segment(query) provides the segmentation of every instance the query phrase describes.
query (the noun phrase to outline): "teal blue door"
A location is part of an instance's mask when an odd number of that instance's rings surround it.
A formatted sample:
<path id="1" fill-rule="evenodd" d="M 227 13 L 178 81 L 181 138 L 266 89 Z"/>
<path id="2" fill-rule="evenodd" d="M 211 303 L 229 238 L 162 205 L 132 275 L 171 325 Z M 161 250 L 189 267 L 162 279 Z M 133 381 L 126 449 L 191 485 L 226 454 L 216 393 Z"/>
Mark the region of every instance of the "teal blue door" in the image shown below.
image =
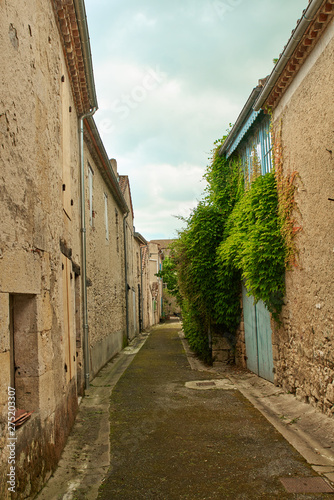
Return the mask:
<path id="1" fill-rule="evenodd" d="M 270 314 L 264 303 L 260 301 L 255 304 L 252 296 L 248 296 L 245 286 L 242 290 L 245 336 L 247 363 L 247 368 L 261 377 L 271 382 L 274 382 L 274 371 L 272 345 L 272 333 L 270 321 Z"/>

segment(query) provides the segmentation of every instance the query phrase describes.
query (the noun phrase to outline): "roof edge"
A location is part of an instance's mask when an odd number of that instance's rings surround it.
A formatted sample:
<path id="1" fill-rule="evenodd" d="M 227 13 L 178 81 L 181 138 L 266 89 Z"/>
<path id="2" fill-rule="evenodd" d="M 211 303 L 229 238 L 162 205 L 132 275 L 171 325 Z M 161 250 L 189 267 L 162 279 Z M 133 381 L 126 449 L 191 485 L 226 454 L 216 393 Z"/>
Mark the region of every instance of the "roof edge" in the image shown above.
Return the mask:
<path id="1" fill-rule="evenodd" d="M 263 89 L 263 85 L 259 85 L 253 89 L 241 112 L 238 117 L 235 123 L 219 151 L 219 156 L 222 156 L 226 151 L 239 131 L 242 126 L 245 119 L 250 111 L 252 111 L 254 103 Z"/>
<path id="2" fill-rule="evenodd" d="M 308 7 L 303 12 L 303 14 L 282 53 L 279 58 L 262 91 L 254 106 L 254 111 L 257 111 L 264 107 L 266 102 L 291 58 L 306 32 L 309 27 L 316 18 L 318 12 L 322 5 L 326 3 L 325 0 L 310 0 Z"/>
<path id="3" fill-rule="evenodd" d="M 134 232 L 134 237 L 139 240 L 139 242 L 143 245 L 148 245 L 148 243 L 146 239 L 138 232 Z"/>
<path id="4" fill-rule="evenodd" d="M 60 37 L 68 73 L 70 80 L 73 96 L 76 106 L 78 115 L 82 116 L 98 108 L 93 71 L 92 60 L 88 30 L 87 19 L 84 4 L 84 0 L 51 0 Z"/>
<path id="5" fill-rule="evenodd" d="M 94 119 L 92 116 L 87 116 L 84 121 L 89 135 L 91 139 L 99 157 L 101 164 L 103 168 L 99 165 L 101 173 L 104 178 L 109 185 L 118 202 L 124 213 L 128 213 L 130 211 L 119 185 L 118 181 L 114 172 L 111 164 L 105 149 Z"/>
<path id="6" fill-rule="evenodd" d="M 84 60 L 87 83 L 89 94 L 91 106 L 93 108 L 98 108 L 98 105 L 96 91 L 94 77 L 90 39 L 89 34 L 87 18 L 85 7 L 84 0 L 73 0 L 75 8 L 77 15 L 77 19 L 82 45 L 83 56 Z"/>

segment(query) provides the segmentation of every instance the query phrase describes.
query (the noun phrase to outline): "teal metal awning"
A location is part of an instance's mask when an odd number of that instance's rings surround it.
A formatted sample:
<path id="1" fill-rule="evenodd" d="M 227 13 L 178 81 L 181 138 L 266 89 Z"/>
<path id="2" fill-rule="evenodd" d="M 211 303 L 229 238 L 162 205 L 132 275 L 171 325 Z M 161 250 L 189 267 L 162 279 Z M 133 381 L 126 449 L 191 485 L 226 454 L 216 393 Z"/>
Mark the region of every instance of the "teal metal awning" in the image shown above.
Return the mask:
<path id="1" fill-rule="evenodd" d="M 227 147 L 226 152 L 226 157 L 228 158 L 237 148 L 241 141 L 247 133 L 252 125 L 255 121 L 259 114 L 260 114 L 261 110 L 257 111 L 252 110 L 246 121 L 243 126 L 229 146 Z"/>

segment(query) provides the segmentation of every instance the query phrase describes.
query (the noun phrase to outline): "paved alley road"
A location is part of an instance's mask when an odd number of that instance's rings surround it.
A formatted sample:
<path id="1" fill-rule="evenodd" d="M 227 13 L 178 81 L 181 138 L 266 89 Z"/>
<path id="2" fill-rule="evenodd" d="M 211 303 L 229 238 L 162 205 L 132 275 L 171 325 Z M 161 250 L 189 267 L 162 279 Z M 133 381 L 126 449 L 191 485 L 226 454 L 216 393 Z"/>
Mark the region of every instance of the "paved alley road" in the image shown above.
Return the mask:
<path id="1" fill-rule="evenodd" d="M 169 323 L 155 329 L 116 385 L 111 397 L 111 467 L 99 490 L 99 500 L 150 500 L 187 499 L 191 500 L 232 499 L 297 499 L 334 498 L 329 494 L 323 493 L 301 494 L 288 493 L 279 478 L 302 478 L 315 476 L 315 472 L 237 389 L 211 389 L 210 380 L 218 376 L 208 372 L 193 371 L 190 367 L 178 334 L 180 323 Z"/>

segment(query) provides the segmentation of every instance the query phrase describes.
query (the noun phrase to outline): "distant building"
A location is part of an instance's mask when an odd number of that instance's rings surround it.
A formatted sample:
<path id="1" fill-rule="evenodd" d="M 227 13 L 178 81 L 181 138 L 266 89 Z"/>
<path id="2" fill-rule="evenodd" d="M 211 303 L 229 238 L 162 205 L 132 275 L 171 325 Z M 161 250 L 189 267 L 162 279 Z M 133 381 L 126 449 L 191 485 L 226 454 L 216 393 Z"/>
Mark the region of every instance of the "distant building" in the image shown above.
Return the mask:
<path id="1" fill-rule="evenodd" d="M 162 294 L 162 318 L 168 318 L 177 314 L 179 317 L 181 314 L 181 309 L 177 302 L 175 297 L 170 294 L 165 283 L 163 283 Z M 171 250 L 171 245 L 177 240 L 173 239 L 159 239 L 157 240 L 152 240 L 151 243 L 159 244 L 158 245 L 161 251 L 162 261 L 161 269 L 163 269 L 164 262 L 163 262 L 165 258 L 170 256 Z"/>
<path id="2" fill-rule="evenodd" d="M 151 324 L 155 324 L 159 323 L 162 316 L 162 278 L 157 277 L 157 273 L 162 269 L 162 253 L 160 248 L 158 244 L 150 241 L 148 244 L 148 270 L 149 286 L 151 297 L 152 304 L 150 308 L 151 312 Z"/>

